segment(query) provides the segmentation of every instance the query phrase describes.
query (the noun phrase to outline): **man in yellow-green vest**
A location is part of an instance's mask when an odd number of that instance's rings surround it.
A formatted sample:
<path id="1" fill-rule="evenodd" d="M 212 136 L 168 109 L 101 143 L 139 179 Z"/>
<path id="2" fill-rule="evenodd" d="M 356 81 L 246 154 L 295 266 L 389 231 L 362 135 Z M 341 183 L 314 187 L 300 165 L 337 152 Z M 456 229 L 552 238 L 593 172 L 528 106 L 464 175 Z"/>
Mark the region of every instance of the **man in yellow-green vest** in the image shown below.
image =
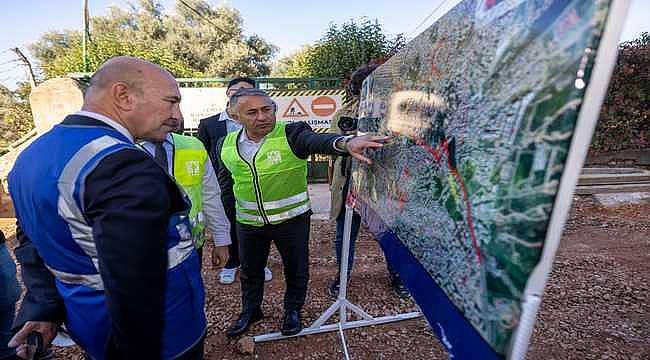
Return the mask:
<path id="1" fill-rule="evenodd" d="M 203 144 L 197 138 L 172 133 L 168 133 L 164 142 L 156 143 L 143 141 L 140 145 L 154 158 L 155 162 L 165 169 L 186 192 L 192 204 L 189 215 L 192 228 L 192 236 L 200 259 L 202 259 L 202 249 L 206 238 L 210 237 L 214 239 L 219 264 L 223 266 L 228 260 L 228 246 L 231 242 L 230 233 L 230 224 L 227 218 L 220 198 L 221 192 L 216 176 Z"/>
<path id="2" fill-rule="evenodd" d="M 264 267 L 268 257 L 271 240 L 275 243 L 283 261 L 286 286 L 284 301 L 284 315 L 281 331 L 284 335 L 295 335 L 302 329 L 300 312 L 304 304 L 309 276 L 308 248 L 311 210 L 307 187 L 307 159 L 310 154 L 350 155 L 362 161 L 372 162 L 362 154 L 365 149 L 381 147 L 386 136 L 367 136 L 349 137 L 332 134 L 315 134 L 305 122 L 287 124 L 275 121 L 276 105 L 265 91 L 257 89 L 240 89 L 230 97 L 229 105 L 232 117 L 243 125 L 243 129 L 230 133 L 217 144 L 217 153 L 220 161 L 218 177 L 222 189 L 232 189 L 236 203 L 236 231 L 238 235 L 241 265 L 242 311 L 239 317 L 227 331 L 229 338 L 245 333 L 252 324 L 262 319 L 263 315 L 261 310 L 264 282 Z"/>

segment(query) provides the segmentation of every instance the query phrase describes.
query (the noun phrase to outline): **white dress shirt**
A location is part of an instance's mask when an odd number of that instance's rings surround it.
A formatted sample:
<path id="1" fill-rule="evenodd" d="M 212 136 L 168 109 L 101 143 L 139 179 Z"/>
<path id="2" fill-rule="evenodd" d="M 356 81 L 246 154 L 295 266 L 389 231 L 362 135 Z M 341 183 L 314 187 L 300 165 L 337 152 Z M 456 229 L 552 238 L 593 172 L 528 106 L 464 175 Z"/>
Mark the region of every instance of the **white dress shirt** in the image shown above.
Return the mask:
<path id="1" fill-rule="evenodd" d="M 247 162 L 252 163 L 252 159 L 258 151 L 262 144 L 265 142 L 266 136 L 262 138 L 259 142 L 255 142 L 248 137 L 246 132 L 244 129 L 238 141 L 238 148 L 241 155 Z"/>
<path id="2" fill-rule="evenodd" d="M 220 196 L 221 192 L 215 172 L 209 159 L 205 163 L 204 173 L 202 179 L 202 204 L 206 227 L 213 237 L 216 246 L 225 246 L 231 244 L 230 229 L 231 224 L 227 218 L 225 212 Z M 163 146 L 167 153 L 168 165 L 168 173 L 173 176 L 173 159 L 174 145 L 172 136 L 169 133 L 163 143 Z M 155 145 L 150 142 L 142 142 L 140 145 L 155 158 Z"/>
<path id="3" fill-rule="evenodd" d="M 245 128 L 238 140 L 238 149 L 241 155 L 247 162 L 251 163 L 254 156 L 265 141 L 266 136 L 262 138 L 259 142 L 255 142 L 248 137 Z M 339 136 L 333 140 L 332 145 L 335 150 L 344 153 L 348 152 L 345 148 L 340 148 L 336 145 L 338 140 L 354 137 L 352 136 Z"/>
<path id="4" fill-rule="evenodd" d="M 235 120 L 230 117 L 226 110 L 225 110 L 220 114 L 219 119 L 219 121 L 225 121 L 226 123 L 226 130 L 228 133 L 240 130 L 243 127 L 242 124 Z"/>

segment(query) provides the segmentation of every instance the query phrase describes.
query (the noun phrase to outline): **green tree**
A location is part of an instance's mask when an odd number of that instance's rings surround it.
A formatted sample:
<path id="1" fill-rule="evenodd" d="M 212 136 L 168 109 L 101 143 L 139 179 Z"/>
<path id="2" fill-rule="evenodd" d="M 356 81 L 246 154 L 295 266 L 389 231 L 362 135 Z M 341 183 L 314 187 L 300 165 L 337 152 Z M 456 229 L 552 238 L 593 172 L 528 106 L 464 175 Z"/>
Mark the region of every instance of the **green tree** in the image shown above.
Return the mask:
<path id="1" fill-rule="evenodd" d="M 365 20 L 357 21 L 351 20 L 340 25 L 332 24 L 317 44 L 305 48 L 294 54 L 277 62 L 277 75 L 308 77 L 329 77 L 344 78 L 361 65 L 389 57 L 405 45 L 405 38 L 400 34 L 393 37 L 385 35 L 378 21 Z"/>
<path id="2" fill-rule="evenodd" d="M 592 152 L 601 152 L 625 150 L 642 150 L 650 147 L 650 89 L 650 33 L 645 32 L 638 38 L 632 41 L 622 43 L 619 47 L 619 51 L 617 63 L 611 79 L 609 89 L 601 111 L 600 117 L 592 143 L 591 148 Z"/>
<path id="3" fill-rule="evenodd" d="M 137 5 L 132 5 L 126 9 L 112 7 L 106 16 L 92 17 L 91 22 L 91 38 L 88 44 L 88 61 L 90 70 L 94 71 L 104 61 L 114 56 L 123 55 L 137 56 L 149 60 L 166 68 L 176 77 L 205 76 L 217 76 L 224 77 L 236 75 L 261 76 L 271 72 L 268 63 L 278 49 L 258 36 L 244 36 L 242 32 L 243 21 L 238 11 L 228 7 L 213 7 L 203 0 L 185 0 L 193 9 L 187 7 L 177 0 L 174 14 L 165 14 L 160 3 L 154 0 L 139 0 Z M 45 78 L 49 78 L 73 72 L 83 72 L 81 41 L 82 32 L 65 30 L 46 33 L 29 49 L 39 61 Z"/>
<path id="4" fill-rule="evenodd" d="M 30 86 L 28 82 L 19 83 L 16 91 L 11 91 L 5 87 L 0 85 L 0 150 L 26 134 L 34 128 L 29 100 Z"/>

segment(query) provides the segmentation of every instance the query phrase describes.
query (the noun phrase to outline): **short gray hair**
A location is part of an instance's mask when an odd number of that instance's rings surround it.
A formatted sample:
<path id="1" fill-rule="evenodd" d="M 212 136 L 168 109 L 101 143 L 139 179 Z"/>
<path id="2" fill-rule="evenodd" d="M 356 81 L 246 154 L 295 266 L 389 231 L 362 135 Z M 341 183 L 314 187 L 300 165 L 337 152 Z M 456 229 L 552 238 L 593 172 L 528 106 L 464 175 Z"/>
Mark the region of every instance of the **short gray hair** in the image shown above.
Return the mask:
<path id="1" fill-rule="evenodd" d="M 234 94 L 230 96 L 229 101 L 229 106 L 231 110 L 234 110 L 241 97 L 248 96 L 259 96 L 267 98 L 272 105 L 276 108 L 276 105 L 267 92 L 264 90 L 256 88 L 239 88 Z"/>

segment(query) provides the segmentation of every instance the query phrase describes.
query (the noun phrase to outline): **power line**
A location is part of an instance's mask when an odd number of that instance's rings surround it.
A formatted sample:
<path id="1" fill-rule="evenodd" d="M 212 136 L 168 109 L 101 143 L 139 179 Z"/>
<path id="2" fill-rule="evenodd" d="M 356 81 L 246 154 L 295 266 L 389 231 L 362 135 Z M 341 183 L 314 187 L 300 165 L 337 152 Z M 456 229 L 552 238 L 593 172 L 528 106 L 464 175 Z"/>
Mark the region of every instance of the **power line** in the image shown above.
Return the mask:
<path id="1" fill-rule="evenodd" d="M 226 31 L 217 25 L 210 19 L 205 16 L 195 8 L 190 5 L 183 0 L 178 0 L 180 3 L 192 11 L 196 14 L 201 18 L 209 23 L 222 33 L 230 35 L 231 33 Z"/>
<path id="2" fill-rule="evenodd" d="M 410 37 L 414 33 L 440 9 L 448 0 L 443 0 L 434 10 L 417 25 L 412 31 L 408 33 L 407 37 Z"/>

